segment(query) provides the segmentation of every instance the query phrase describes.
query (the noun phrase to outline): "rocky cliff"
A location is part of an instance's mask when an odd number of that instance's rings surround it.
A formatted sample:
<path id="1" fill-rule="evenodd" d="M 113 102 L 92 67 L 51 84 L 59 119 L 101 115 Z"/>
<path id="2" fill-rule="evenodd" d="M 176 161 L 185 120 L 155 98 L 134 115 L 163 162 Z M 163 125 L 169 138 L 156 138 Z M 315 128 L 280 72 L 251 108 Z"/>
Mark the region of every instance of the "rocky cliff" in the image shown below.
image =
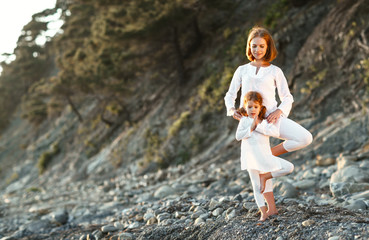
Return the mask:
<path id="1" fill-rule="evenodd" d="M 255 239 L 368 239 L 369 207 L 369 123 L 368 119 L 369 87 L 369 26 L 369 0 L 337 1 L 257 1 L 226 1 L 225 5 L 217 1 L 190 1 L 182 6 L 175 21 L 168 15 L 147 26 L 145 31 L 134 30 L 120 24 L 119 20 L 130 21 L 118 9 L 114 1 L 81 8 L 70 6 L 70 11 L 87 11 L 94 14 L 87 26 L 89 30 L 76 32 L 70 19 L 64 30 L 64 37 L 73 32 L 85 40 L 75 38 L 73 43 L 77 50 L 71 53 L 62 48 L 64 54 L 59 63 L 59 74 L 37 83 L 27 93 L 30 100 L 41 93 L 48 109 L 57 101 L 44 89 L 53 84 L 54 94 L 64 94 L 60 87 L 66 74 L 73 69 L 75 80 L 85 84 L 84 74 L 92 79 L 85 87 L 99 90 L 80 90 L 81 85 L 73 85 L 71 99 L 74 103 L 52 111 L 36 125 L 29 119 L 24 119 L 25 108 L 17 108 L 0 138 L 0 174 L 1 179 L 0 236 L 4 239 Z M 294 107 L 290 116 L 312 132 L 314 140 L 310 147 L 282 156 L 295 164 L 294 174 L 275 180 L 275 193 L 279 214 L 262 224 L 257 223 L 257 212 L 248 175 L 239 169 L 239 144 L 234 138 L 237 122 L 225 116 L 223 98 L 235 68 L 246 62 L 243 54 L 247 31 L 256 23 L 268 24 L 277 43 L 279 55 L 274 63 L 284 70 L 295 99 Z M 125 85 L 130 91 L 118 91 L 114 81 Z M 170 19 L 169 30 L 157 28 L 162 20 L 167 24 Z M 115 51 L 128 49 L 132 52 L 117 56 Z M 130 64 L 133 69 L 116 70 L 127 66 L 122 63 Z M 178 61 L 178 48 L 183 57 L 183 62 Z M 90 57 L 96 66 L 86 64 Z M 60 41 L 71 49 L 72 43 Z M 118 42 L 117 35 L 127 40 Z M 105 74 L 112 67 L 114 73 Z M 101 69 L 95 74 L 92 69 Z M 98 76 L 105 80 L 99 83 Z"/>

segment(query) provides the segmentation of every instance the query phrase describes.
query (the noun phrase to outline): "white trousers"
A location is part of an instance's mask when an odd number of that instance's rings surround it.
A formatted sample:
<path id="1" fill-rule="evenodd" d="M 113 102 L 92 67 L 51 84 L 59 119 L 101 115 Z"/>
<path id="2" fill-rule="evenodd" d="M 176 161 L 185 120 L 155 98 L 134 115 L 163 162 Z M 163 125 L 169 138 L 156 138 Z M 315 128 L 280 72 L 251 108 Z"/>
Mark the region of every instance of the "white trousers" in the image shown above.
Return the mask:
<path id="1" fill-rule="evenodd" d="M 259 208 L 263 206 L 265 206 L 264 198 L 261 192 L 260 173 L 258 170 L 249 169 L 248 171 L 253 188 L 254 196 L 256 203 L 257 204 Z M 281 158 L 278 158 L 281 164 L 282 169 L 275 171 L 271 172 L 272 177 L 274 178 L 286 175 L 292 172 L 294 168 L 293 164 Z M 274 191 L 273 190 L 273 184 L 272 179 L 270 179 L 266 181 L 266 184 L 264 192 L 265 193 Z"/>
<path id="2" fill-rule="evenodd" d="M 278 138 L 285 140 L 283 143 L 283 147 L 289 152 L 297 150 L 305 147 L 311 143 L 313 139 L 312 134 L 307 130 L 303 127 L 294 121 L 288 118 L 282 116 L 280 121 L 280 137 Z"/>

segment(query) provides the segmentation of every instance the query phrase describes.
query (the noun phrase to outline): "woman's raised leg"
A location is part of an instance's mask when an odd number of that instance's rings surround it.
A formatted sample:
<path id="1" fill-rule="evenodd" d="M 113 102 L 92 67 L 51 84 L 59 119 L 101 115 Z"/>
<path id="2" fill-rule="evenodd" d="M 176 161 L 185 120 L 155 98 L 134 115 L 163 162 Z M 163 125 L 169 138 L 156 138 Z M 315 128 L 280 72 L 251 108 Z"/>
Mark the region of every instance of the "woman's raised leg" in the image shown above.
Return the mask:
<path id="1" fill-rule="evenodd" d="M 312 142 L 313 138 L 311 133 L 299 124 L 292 120 L 288 118 L 282 117 L 280 121 L 280 138 L 285 140 L 284 142 L 278 145 L 274 146 L 271 150 L 273 155 L 276 156 L 303 148 L 307 146 Z"/>

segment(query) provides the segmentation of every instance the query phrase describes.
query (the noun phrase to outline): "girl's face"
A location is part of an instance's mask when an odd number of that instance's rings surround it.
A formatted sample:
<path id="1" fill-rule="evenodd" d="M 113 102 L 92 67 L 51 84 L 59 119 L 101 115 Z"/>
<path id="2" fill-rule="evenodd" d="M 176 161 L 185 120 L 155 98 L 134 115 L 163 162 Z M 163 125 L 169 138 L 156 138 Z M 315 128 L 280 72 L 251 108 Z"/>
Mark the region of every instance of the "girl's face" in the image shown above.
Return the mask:
<path id="1" fill-rule="evenodd" d="M 255 38 L 251 40 L 250 44 L 251 52 L 255 59 L 256 60 L 262 60 L 266 53 L 267 49 L 267 43 L 265 39 L 261 37 L 255 37 Z"/>
<path id="2" fill-rule="evenodd" d="M 254 117 L 259 115 L 261 109 L 261 105 L 258 103 L 254 101 L 247 101 L 244 106 L 244 107 L 246 110 L 248 116 L 252 118 L 254 118 Z"/>

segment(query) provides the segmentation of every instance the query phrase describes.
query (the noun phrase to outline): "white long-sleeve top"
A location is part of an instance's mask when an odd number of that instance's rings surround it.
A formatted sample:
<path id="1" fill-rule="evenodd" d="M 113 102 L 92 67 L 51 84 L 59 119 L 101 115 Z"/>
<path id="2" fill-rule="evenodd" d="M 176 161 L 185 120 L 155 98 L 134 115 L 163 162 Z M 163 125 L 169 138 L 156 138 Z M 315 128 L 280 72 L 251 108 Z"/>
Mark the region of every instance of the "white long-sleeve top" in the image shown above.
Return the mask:
<path id="1" fill-rule="evenodd" d="M 245 117 L 241 117 L 236 133 L 236 138 L 238 141 L 242 140 L 241 145 L 241 170 L 249 169 L 257 170 L 261 172 L 271 172 L 279 170 L 282 168 L 278 157 L 273 156 L 270 147 L 269 136 L 279 137 L 279 129 L 280 121 L 277 121 L 277 123 L 269 123 L 265 120 L 258 124 L 255 130 L 251 132 L 251 126 L 254 118 Z"/>
<path id="2" fill-rule="evenodd" d="M 256 75 L 257 68 L 249 63 L 248 64 L 242 65 L 237 68 L 233 76 L 229 89 L 224 98 L 228 116 L 232 116 L 234 112 L 236 97 L 237 99 L 237 93 L 242 85 L 240 106 L 242 108 L 244 96 L 250 91 L 257 91 L 263 96 L 263 105 L 267 108 L 266 116 L 277 109 L 282 110 L 284 116 L 287 117 L 292 107 L 293 97 L 289 90 L 287 81 L 281 69 L 273 64 L 267 67 L 261 67 Z M 277 107 L 277 103 L 275 93 L 277 88 L 279 99 L 281 100 L 281 104 Z"/>

